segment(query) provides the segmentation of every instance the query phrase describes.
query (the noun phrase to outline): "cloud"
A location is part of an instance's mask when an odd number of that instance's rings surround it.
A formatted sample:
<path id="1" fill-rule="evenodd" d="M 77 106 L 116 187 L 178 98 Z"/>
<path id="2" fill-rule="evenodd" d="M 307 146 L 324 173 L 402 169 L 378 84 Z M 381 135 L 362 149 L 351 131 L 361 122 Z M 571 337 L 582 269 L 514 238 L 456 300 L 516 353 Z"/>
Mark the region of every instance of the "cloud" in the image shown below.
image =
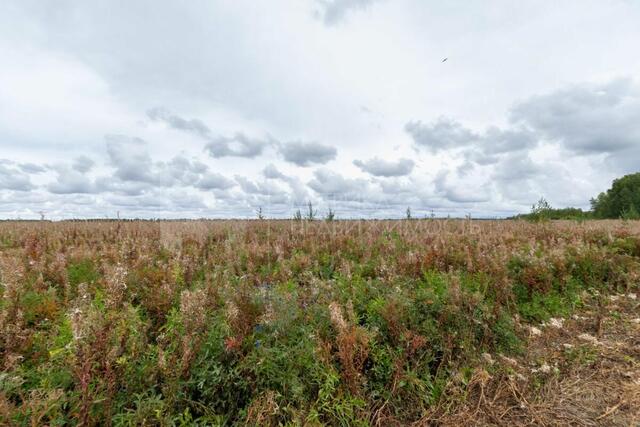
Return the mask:
<path id="1" fill-rule="evenodd" d="M 168 163 L 159 162 L 154 164 L 155 174 L 156 175 L 155 182 L 160 185 L 169 186 L 174 186 L 179 185 L 186 186 L 193 185 L 201 179 L 201 175 L 208 171 L 208 166 L 197 160 L 190 160 L 182 155 L 176 155 Z"/>
<path id="2" fill-rule="evenodd" d="M 278 170 L 276 166 L 271 163 L 270 163 L 263 169 L 262 173 L 265 178 L 272 179 L 279 179 L 286 180 L 287 178 L 283 173 Z"/>
<path id="3" fill-rule="evenodd" d="M 497 164 L 506 154 L 533 150 L 538 144 L 540 139 L 536 132 L 519 123 L 511 123 L 509 128 L 504 129 L 494 126 L 488 127 L 483 133 L 475 132 L 453 119 L 442 117 L 430 124 L 424 124 L 419 121 L 408 122 L 405 126 L 405 131 L 411 135 L 417 148 L 425 148 L 434 154 L 446 152 L 455 157 L 459 156 L 465 161 L 457 167 L 458 176 L 465 176 L 477 166 L 488 166 Z"/>
<path id="4" fill-rule="evenodd" d="M 96 163 L 93 160 L 86 156 L 80 156 L 76 158 L 75 157 L 73 164 L 73 169 L 81 173 L 86 173 L 90 171 Z"/>
<path id="5" fill-rule="evenodd" d="M 208 172 L 199 179 L 195 185 L 198 188 L 204 190 L 225 190 L 233 187 L 236 185 L 233 181 L 218 173 L 212 172 Z"/>
<path id="6" fill-rule="evenodd" d="M 237 132 L 234 136 L 230 137 L 217 136 L 209 139 L 211 141 L 204 147 L 211 157 L 218 158 L 230 156 L 231 157 L 237 157 L 254 158 L 262 154 L 265 148 L 273 143 L 270 139 L 262 139 L 250 138 L 241 132 Z"/>
<path id="7" fill-rule="evenodd" d="M 414 161 L 405 158 L 401 158 L 396 161 L 388 161 L 375 157 L 366 161 L 358 160 L 354 160 L 353 164 L 357 166 L 362 170 L 371 175 L 381 177 L 396 177 L 409 175 L 412 171 L 415 165 Z"/>
<path id="8" fill-rule="evenodd" d="M 267 195 L 267 196 L 274 195 L 283 194 L 284 190 L 272 182 L 267 181 L 265 182 L 255 182 L 248 179 L 242 176 L 236 175 L 235 179 L 238 183 L 243 191 L 248 194 L 252 194 Z"/>
<path id="9" fill-rule="evenodd" d="M 50 183 L 47 187 L 48 191 L 55 194 L 89 194 L 97 192 L 95 186 L 91 180 L 84 174 L 75 169 L 72 169 L 66 166 L 57 166 L 55 169 L 57 173 L 57 178 L 55 182 Z"/>
<path id="10" fill-rule="evenodd" d="M 614 170 L 625 173 L 637 171 L 640 153 L 640 90 L 630 79 L 618 79 L 607 83 L 576 85 L 544 95 L 533 97 L 518 104 L 512 109 L 510 118 L 513 123 L 525 125 L 542 138 L 550 142 L 559 144 L 564 148 L 574 154 L 584 156 L 606 154 L 605 164 Z"/>
<path id="11" fill-rule="evenodd" d="M 105 136 L 107 153 L 111 164 L 115 169 L 115 176 L 122 181 L 130 181 L 148 183 L 150 184 L 155 182 L 151 171 L 153 164 L 145 142 L 139 138 L 132 138 L 122 135 L 109 135 Z"/>
<path id="12" fill-rule="evenodd" d="M 442 117 L 429 124 L 425 124 L 420 121 L 411 121 L 406 124 L 404 128 L 406 132 L 410 134 L 414 142 L 417 146 L 425 148 L 435 153 L 442 150 L 453 149 L 469 145 L 480 138 L 479 136 L 452 119 Z"/>
<path id="13" fill-rule="evenodd" d="M 578 154 L 613 153 L 634 147 L 640 143 L 640 91 L 632 85 L 632 81 L 624 79 L 602 84 L 585 84 L 573 86 L 540 96 L 535 96 L 518 104 L 511 110 L 511 122 L 525 124 L 542 137 L 552 141 L 558 141 L 566 148 Z"/>
<path id="14" fill-rule="evenodd" d="M 262 171 L 263 176 L 268 179 L 275 179 L 280 180 L 288 184 L 292 193 L 291 195 L 293 204 L 300 204 L 310 199 L 308 190 L 304 183 L 297 178 L 285 175 L 274 165 L 270 163 Z"/>
<path id="15" fill-rule="evenodd" d="M 208 184 L 203 179 L 208 170 L 208 166 L 197 160 L 190 160 L 182 155 L 175 156 L 167 162 L 154 162 L 149 153 L 147 143 L 139 138 L 132 138 L 120 135 L 111 135 L 106 137 L 106 144 L 110 165 L 115 168 L 114 177 L 121 182 L 109 182 L 103 178 L 97 181 L 104 189 L 129 192 L 131 188 L 136 193 L 144 190 L 144 186 L 153 187 L 196 186 Z M 140 184 L 135 186 L 127 186 L 122 183 L 135 183 Z M 215 180 L 216 176 L 212 175 L 205 178 Z"/>
<path id="16" fill-rule="evenodd" d="M 0 162 L 0 190 L 29 191 L 35 188 L 31 182 L 29 176 L 21 171 L 12 166 L 14 162 Z"/>
<path id="17" fill-rule="evenodd" d="M 42 173 L 46 171 L 46 169 L 44 166 L 32 163 L 22 163 L 17 166 L 24 172 L 30 174 L 37 174 Z"/>
<path id="18" fill-rule="evenodd" d="M 367 180 L 360 179 L 344 178 L 341 174 L 325 169 L 314 170 L 313 178 L 308 184 L 309 187 L 319 194 L 326 198 L 338 198 L 342 200 L 364 200 L 369 190 L 369 184 Z"/>
<path id="19" fill-rule="evenodd" d="M 447 200 L 456 204 L 461 204 L 480 203 L 489 201 L 491 196 L 488 187 L 486 183 L 475 183 L 471 185 L 464 183 L 459 183 L 451 184 L 449 178 L 449 174 L 446 170 L 438 173 L 434 180 L 435 189 L 440 196 Z"/>
<path id="20" fill-rule="evenodd" d="M 302 167 L 310 166 L 313 164 L 325 164 L 336 158 L 337 154 L 336 148 L 331 146 L 325 145 L 315 142 L 301 142 L 297 141 L 280 144 L 278 148 L 279 153 L 282 155 L 285 161 L 289 162 Z"/>
<path id="21" fill-rule="evenodd" d="M 190 133 L 200 137 L 208 141 L 205 147 L 210 156 L 215 158 L 230 157 L 237 157 L 254 158 L 262 154 L 265 148 L 274 142 L 269 138 L 263 139 L 253 138 L 249 137 L 242 132 L 237 132 L 232 136 L 228 137 L 213 134 L 209 127 L 204 124 L 200 119 L 186 119 L 172 113 L 166 109 L 161 107 L 157 107 L 147 111 L 147 115 L 151 120 L 162 122 L 174 129 Z"/>
<path id="22" fill-rule="evenodd" d="M 332 26 L 340 22 L 351 12 L 359 10 L 365 10 L 378 0 L 316 0 L 320 9 L 318 16 L 322 19 L 325 25 Z"/>
<path id="23" fill-rule="evenodd" d="M 198 119 L 185 119 L 172 113 L 166 109 L 161 107 L 156 107 L 147 111 L 147 115 L 151 120 L 163 122 L 172 128 L 192 133 L 204 138 L 209 138 L 211 134 L 210 130 L 203 122 Z"/>
<path id="24" fill-rule="evenodd" d="M 205 150 L 212 158 L 235 157 L 254 158 L 262 155 L 265 149 L 270 146 L 276 146 L 278 151 L 286 161 L 301 166 L 308 166 L 312 164 L 324 164 L 336 158 L 337 150 L 333 147 L 313 142 L 292 142 L 282 143 L 269 136 L 262 138 L 251 137 L 242 132 L 237 132 L 232 136 L 214 135 L 208 126 L 198 119 L 186 119 L 177 115 L 162 107 L 157 107 L 147 111 L 147 115 L 151 120 L 162 122 L 172 128 L 196 135 L 206 140 Z"/>

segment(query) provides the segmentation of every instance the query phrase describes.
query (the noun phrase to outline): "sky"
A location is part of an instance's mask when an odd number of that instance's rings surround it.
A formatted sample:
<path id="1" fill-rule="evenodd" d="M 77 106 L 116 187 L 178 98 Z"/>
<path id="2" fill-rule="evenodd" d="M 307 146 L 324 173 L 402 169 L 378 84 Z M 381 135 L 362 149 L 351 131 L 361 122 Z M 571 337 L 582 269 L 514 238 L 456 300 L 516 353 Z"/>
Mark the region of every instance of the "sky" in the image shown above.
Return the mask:
<path id="1" fill-rule="evenodd" d="M 408 206 L 415 215 L 503 217 L 528 210 L 542 196 L 555 207 L 573 206 L 588 209 L 590 199 L 610 187 L 612 179 L 640 169 L 640 1 L 630 0 L 508 0 L 308 0 L 74 1 L 8 0 L 0 2 L 0 218 L 253 218 L 261 207 L 264 217 L 290 217 L 310 201 L 321 217 L 330 209 L 340 218 L 403 217 Z"/>

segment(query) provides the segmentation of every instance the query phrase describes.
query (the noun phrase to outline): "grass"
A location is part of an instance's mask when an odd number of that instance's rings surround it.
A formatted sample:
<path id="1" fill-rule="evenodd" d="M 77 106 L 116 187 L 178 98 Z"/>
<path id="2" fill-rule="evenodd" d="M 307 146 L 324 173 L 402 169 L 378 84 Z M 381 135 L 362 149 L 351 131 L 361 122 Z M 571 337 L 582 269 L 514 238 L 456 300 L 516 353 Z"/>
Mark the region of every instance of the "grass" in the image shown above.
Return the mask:
<path id="1" fill-rule="evenodd" d="M 516 357 L 526 354 L 527 326 L 570 314 L 598 295 L 637 291 L 640 274 L 640 230 L 634 221 L 529 223 L 522 221 L 272 221 L 1 223 L 0 232 L 1 313 L 0 318 L 0 424 L 19 425 L 400 425 L 427 420 L 445 405 L 454 413 L 485 380 L 478 372 L 483 353 Z M 571 360 L 592 361 L 592 354 L 580 347 L 566 352 Z M 459 396 L 451 392 L 451 383 L 458 381 L 464 390 Z"/>

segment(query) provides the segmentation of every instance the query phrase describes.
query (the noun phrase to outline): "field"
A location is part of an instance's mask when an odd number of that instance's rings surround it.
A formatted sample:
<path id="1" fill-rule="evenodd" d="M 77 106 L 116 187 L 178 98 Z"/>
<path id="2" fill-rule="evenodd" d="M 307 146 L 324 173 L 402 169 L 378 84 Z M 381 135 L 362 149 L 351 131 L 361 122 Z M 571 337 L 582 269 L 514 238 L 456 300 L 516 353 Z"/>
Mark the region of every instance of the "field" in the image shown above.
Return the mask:
<path id="1" fill-rule="evenodd" d="M 0 222 L 0 364 L 0 424 L 7 425 L 453 425 L 634 425 L 640 421 L 640 224 L 636 221 L 551 222 L 442 220 L 364 221 L 254 221 L 130 222 Z"/>

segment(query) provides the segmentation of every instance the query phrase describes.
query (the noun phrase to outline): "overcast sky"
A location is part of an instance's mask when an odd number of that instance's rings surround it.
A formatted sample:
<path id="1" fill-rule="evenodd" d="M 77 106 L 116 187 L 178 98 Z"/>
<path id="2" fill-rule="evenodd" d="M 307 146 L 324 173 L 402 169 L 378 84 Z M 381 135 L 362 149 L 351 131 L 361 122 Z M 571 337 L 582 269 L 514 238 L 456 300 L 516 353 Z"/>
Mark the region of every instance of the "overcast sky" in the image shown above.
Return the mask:
<path id="1" fill-rule="evenodd" d="M 0 2 L 0 218 L 48 218 L 129 217 L 253 217 L 260 206 L 266 216 L 286 217 L 311 200 L 322 215 L 331 207 L 339 217 L 401 217 L 409 205 L 415 214 L 489 217 L 524 212 L 542 195 L 554 206 L 589 207 L 589 199 L 610 186 L 611 179 L 640 169 L 640 2 L 631 0 L 520 1 L 332 0 L 75 1 L 7 0 Z"/>

